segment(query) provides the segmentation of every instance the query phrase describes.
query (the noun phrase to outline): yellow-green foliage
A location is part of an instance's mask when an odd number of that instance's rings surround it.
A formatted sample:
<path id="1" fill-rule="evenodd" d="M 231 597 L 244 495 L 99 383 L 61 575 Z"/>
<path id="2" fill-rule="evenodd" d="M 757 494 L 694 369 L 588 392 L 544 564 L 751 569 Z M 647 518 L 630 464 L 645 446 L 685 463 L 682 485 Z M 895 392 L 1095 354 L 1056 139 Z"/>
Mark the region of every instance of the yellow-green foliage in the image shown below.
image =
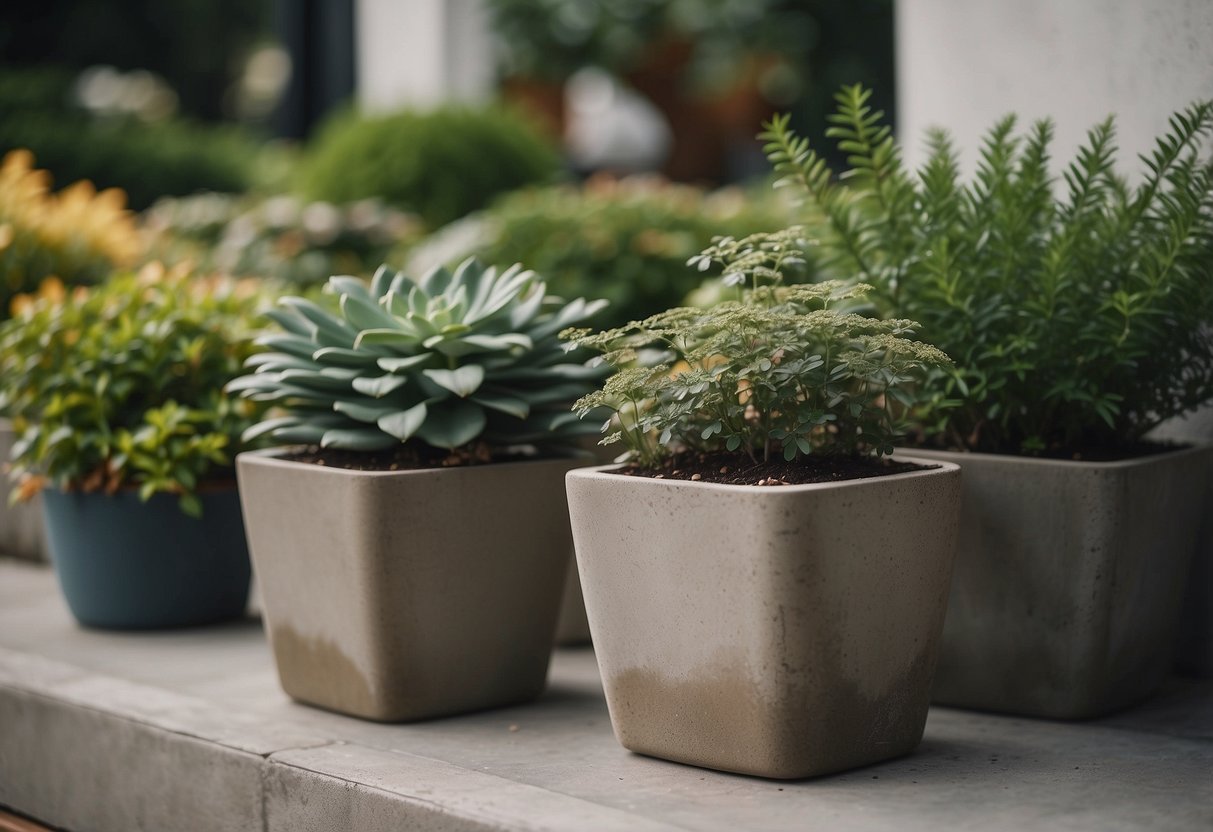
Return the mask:
<path id="1" fill-rule="evenodd" d="M 33 155 L 19 149 L 6 155 L 0 167 L 0 319 L 7 316 L 12 298 L 18 294 L 31 291 L 44 279 L 54 277 L 68 284 L 93 283 L 115 268 L 133 263 L 141 248 L 137 228 L 131 214 L 125 208 L 125 196 L 121 190 L 111 189 L 98 193 L 89 182 L 78 182 L 56 193 L 52 192 L 50 175 L 45 171 L 35 169 Z"/>
<path id="2" fill-rule="evenodd" d="M 13 451 L 18 496 L 28 495 L 48 480 L 60 488 L 110 492 L 136 486 L 145 499 L 158 492 L 179 494 L 184 511 L 197 514 L 202 508 L 194 493 L 202 481 L 232 477 L 232 455 L 242 447 L 240 436 L 261 414 L 262 406 L 223 394 L 223 386 L 240 374 L 243 362 L 253 352 L 252 327 L 261 305 L 259 283 L 198 277 L 183 267 L 168 272 L 155 263 L 136 274 L 119 274 L 97 287 L 45 293 L 37 299 L 21 298 L 14 317 L 0 325 L 0 410 L 12 417 L 20 438 Z"/>

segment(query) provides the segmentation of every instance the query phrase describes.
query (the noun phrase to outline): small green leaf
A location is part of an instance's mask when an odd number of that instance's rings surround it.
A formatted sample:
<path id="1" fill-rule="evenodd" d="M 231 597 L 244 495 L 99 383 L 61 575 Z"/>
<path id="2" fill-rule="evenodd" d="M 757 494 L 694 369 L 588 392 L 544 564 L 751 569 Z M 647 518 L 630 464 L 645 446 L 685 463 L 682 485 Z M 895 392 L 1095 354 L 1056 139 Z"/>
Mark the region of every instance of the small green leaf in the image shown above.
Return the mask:
<path id="1" fill-rule="evenodd" d="M 485 377 L 485 371 L 482 366 L 475 364 L 468 364 L 452 370 L 432 369 L 423 370 L 423 374 L 436 384 L 448 390 L 461 398 L 466 398 L 477 390 L 483 382 Z"/>
<path id="2" fill-rule="evenodd" d="M 352 381 L 353 388 L 358 392 L 373 398 L 381 398 L 402 387 L 408 382 L 408 377 L 390 374 L 371 378 L 357 378 Z"/>
<path id="3" fill-rule="evenodd" d="M 383 370 L 390 373 L 402 373 L 408 370 L 416 368 L 434 360 L 434 356 L 427 354 L 404 357 L 388 357 L 378 359 L 378 366 Z"/>
<path id="4" fill-rule="evenodd" d="M 427 407 L 424 402 L 406 410 L 394 412 L 383 416 L 377 420 L 377 425 L 381 430 L 403 442 L 411 438 L 425 422 L 427 418 Z"/>
<path id="5" fill-rule="evenodd" d="M 483 408 L 473 403 L 462 400 L 450 400 L 433 408 L 424 425 L 417 431 L 417 435 L 426 442 L 436 447 L 452 449 L 465 445 L 480 435 L 486 424 L 486 416 Z"/>
<path id="6" fill-rule="evenodd" d="M 366 451 L 384 450 L 396 446 L 399 441 L 377 428 L 347 429 L 332 429 L 325 431 L 320 441 L 321 448 L 335 448 L 347 450 Z"/>

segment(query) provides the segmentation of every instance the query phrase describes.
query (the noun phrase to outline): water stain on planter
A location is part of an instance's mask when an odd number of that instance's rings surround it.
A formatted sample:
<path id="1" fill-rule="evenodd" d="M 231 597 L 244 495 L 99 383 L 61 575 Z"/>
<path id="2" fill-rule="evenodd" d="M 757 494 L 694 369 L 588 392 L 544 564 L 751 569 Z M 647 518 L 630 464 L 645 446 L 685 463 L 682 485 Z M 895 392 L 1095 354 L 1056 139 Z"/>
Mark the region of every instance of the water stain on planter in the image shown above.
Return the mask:
<path id="1" fill-rule="evenodd" d="M 809 777 L 843 770 L 911 752 L 921 740 L 927 714 L 927 693 L 934 670 L 934 655 L 923 653 L 910 662 L 884 694 L 873 696 L 839 673 L 839 656 L 825 657 L 816 665 L 800 664 L 796 670 L 780 671 L 775 685 L 757 685 L 744 659 L 724 656 L 679 678 L 648 668 L 631 668 L 607 680 L 620 743 L 638 753 L 739 773 L 789 779 Z"/>
<path id="2" fill-rule="evenodd" d="M 307 703 L 324 707 L 331 702 L 349 703 L 350 711 L 371 718 L 382 718 L 377 714 L 379 703 L 369 681 L 350 658 L 333 643 L 325 639 L 303 636 L 289 626 L 277 625 L 271 631 L 275 658 L 283 688 L 291 697 Z"/>

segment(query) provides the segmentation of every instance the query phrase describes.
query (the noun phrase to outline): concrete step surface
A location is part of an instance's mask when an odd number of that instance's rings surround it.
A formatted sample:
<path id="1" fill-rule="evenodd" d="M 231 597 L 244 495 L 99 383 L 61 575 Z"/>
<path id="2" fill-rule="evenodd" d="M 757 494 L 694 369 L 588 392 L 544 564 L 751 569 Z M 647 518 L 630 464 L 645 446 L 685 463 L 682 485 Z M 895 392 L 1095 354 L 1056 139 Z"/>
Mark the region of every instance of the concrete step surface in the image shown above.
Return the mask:
<path id="1" fill-rule="evenodd" d="M 860 830 L 1213 830 L 1213 683 L 1175 679 L 1150 702 L 1103 720 L 1081 723 L 1053 722 L 932 708 L 923 744 L 909 757 L 808 782 L 778 782 L 714 772 L 630 754 L 612 736 L 592 650 L 584 648 L 557 650 L 546 695 L 529 705 L 407 725 L 373 724 L 296 704 L 280 691 L 259 622 L 253 619 L 215 628 L 142 634 L 91 632 L 74 625 L 46 568 L 0 559 L 0 807 L 75 832 L 150 830 L 246 830 L 253 832 L 424 830 Z"/>

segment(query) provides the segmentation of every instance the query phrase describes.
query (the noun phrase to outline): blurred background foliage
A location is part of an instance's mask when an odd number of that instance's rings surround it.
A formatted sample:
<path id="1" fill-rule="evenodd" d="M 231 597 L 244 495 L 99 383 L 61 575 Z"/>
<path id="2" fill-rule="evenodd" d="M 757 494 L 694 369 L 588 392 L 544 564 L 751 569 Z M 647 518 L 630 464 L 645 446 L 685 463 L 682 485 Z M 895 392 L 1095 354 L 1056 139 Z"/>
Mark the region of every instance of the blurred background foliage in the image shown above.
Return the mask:
<path id="1" fill-rule="evenodd" d="M 716 235 L 742 236 L 787 225 L 793 209 L 769 189 L 729 187 L 710 192 L 696 186 L 671 183 L 657 176 L 633 177 L 620 180 L 600 175 L 579 186 L 568 185 L 520 190 L 500 198 L 487 210 L 464 218 L 440 230 L 409 251 L 405 267 L 416 274 L 436 265 L 454 265 L 473 255 L 493 264 L 521 262 L 544 276 L 552 293 L 568 298 L 607 298 L 611 303 L 592 323 L 613 327 L 680 304 L 710 276 L 687 267 L 687 260 L 705 248 Z"/>
<path id="2" fill-rule="evenodd" d="M 496 36 L 498 80 L 495 100 L 480 105 L 366 114 L 353 107 L 353 0 L 42 0 L 0 4 L 0 153 L 28 149 L 5 166 L 0 214 L 0 318 L 11 297 L 52 276 L 67 284 L 95 282 L 111 272 L 153 258 L 194 262 L 200 269 L 314 284 L 336 272 L 368 276 L 380 262 L 423 264 L 473 253 L 503 264 L 519 260 L 547 275 L 555 292 L 612 299 L 616 322 L 681 302 L 705 278 L 684 265 L 716 233 L 738 234 L 784 226 L 788 209 L 745 181 L 768 170 L 754 137 L 764 117 L 790 110 L 794 123 L 819 128 L 839 84 L 859 82 L 890 95 L 893 88 L 893 0 L 483 0 Z M 641 179 L 612 180 L 639 169 L 572 161 L 571 79 L 591 65 L 649 108 L 666 126 L 670 146 Z M 872 103 L 892 113 L 891 98 Z"/>

